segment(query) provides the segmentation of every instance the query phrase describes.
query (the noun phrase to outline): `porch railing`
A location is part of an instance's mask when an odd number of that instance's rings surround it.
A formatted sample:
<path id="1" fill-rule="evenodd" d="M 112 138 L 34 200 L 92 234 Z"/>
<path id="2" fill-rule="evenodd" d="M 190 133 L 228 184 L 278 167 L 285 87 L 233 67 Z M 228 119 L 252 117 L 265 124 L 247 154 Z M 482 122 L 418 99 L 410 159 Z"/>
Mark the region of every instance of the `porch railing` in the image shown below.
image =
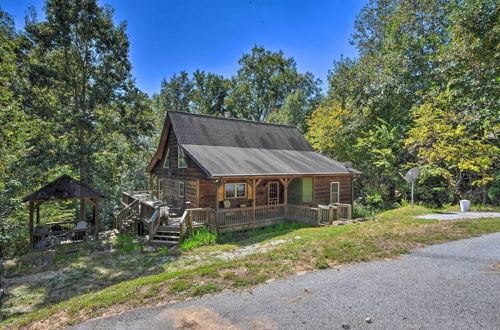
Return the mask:
<path id="1" fill-rule="evenodd" d="M 249 223 L 253 223 L 253 208 L 249 207 L 244 208 L 219 209 L 217 216 L 217 227 L 219 228 L 224 227 L 228 227 L 247 224 Z"/>
<path id="2" fill-rule="evenodd" d="M 287 218 L 294 221 L 304 222 L 315 226 L 319 225 L 319 209 L 311 207 L 288 204 L 287 207 Z"/>
<path id="3" fill-rule="evenodd" d="M 275 205 L 271 205 L 257 206 L 256 209 L 256 222 L 263 221 L 278 219 L 283 219 L 285 216 L 285 207 L 287 207 L 283 204 L 279 204 Z"/>

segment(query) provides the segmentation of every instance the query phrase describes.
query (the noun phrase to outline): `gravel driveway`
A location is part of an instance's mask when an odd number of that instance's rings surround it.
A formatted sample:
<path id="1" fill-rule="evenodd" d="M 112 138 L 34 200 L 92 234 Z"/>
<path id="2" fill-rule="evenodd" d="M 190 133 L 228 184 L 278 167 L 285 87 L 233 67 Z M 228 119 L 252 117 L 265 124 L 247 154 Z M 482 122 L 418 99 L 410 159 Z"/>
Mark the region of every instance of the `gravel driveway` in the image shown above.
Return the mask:
<path id="1" fill-rule="evenodd" d="M 437 213 L 418 216 L 416 218 L 422 219 L 443 220 L 451 220 L 470 219 L 489 218 L 500 217 L 500 212 L 440 212 L 442 213 Z"/>
<path id="2" fill-rule="evenodd" d="M 78 329 L 240 329 L 500 329 L 500 232 L 485 236 L 437 245 L 418 250 L 399 259 L 358 264 L 338 269 L 332 269 L 305 274 L 271 282 L 257 287 L 251 292 L 235 292 L 229 291 L 172 305 L 147 308 L 95 320 L 79 325 Z"/>

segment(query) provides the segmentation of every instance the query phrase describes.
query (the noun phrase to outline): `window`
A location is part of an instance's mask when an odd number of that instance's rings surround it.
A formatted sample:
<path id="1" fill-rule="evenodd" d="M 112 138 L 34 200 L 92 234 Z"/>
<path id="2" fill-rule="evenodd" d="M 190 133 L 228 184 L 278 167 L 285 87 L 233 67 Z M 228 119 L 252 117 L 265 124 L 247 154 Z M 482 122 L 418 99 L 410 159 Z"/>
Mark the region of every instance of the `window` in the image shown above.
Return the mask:
<path id="1" fill-rule="evenodd" d="M 339 203 L 339 182 L 331 182 L 330 185 L 331 185 L 330 196 L 330 203 Z"/>
<path id="2" fill-rule="evenodd" d="M 186 168 L 186 164 L 184 152 L 180 146 L 178 146 L 178 168 Z"/>
<path id="3" fill-rule="evenodd" d="M 184 195 L 185 190 L 184 186 L 184 182 L 178 182 L 178 191 L 179 197 L 184 197 L 185 193 Z"/>
<path id="4" fill-rule="evenodd" d="M 236 198 L 243 198 L 247 196 L 247 184 L 245 183 L 232 183 L 228 184 L 225 184 L 225 199 Z"/>
<path id="5" fill-rule="evenodd" d="M 167 150 L 165 154 L 165 158 L 163 167 L 165 168 L 169 168 L 170 166 L 169 152 L 169 148 L 167 148 Z"/>

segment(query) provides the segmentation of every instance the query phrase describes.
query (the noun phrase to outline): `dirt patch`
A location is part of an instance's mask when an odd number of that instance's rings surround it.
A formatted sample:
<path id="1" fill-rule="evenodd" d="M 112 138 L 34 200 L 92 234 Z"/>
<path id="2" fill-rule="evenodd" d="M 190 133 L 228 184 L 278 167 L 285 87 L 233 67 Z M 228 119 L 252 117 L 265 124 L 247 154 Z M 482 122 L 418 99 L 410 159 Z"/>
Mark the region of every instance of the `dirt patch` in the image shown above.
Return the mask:
<path id="1" fill-rule="evenodd" d="M 500 262 L 496 261 L 492 262 L 491 263 L 491 267 L 486 269 L 484 273 L 496 275 L 500 275 Z"/>
<path id="2" fill-rule="evenodd" d="M 274 321 L 266 318 L 246 318 L 242 321 L 236 324 L 225 318 L 215 311 L 206 307 L 185 307 L 187 308 L 173 309 L 169 309 L 158 314 L 156 318 L 158 321 L 171 323 L 176 329 L 185 329 L 200 330 L 204 329 L 211 330 L 227 329 L 231 330 L 250 329 L 275 329 L 276 325 Z"/>

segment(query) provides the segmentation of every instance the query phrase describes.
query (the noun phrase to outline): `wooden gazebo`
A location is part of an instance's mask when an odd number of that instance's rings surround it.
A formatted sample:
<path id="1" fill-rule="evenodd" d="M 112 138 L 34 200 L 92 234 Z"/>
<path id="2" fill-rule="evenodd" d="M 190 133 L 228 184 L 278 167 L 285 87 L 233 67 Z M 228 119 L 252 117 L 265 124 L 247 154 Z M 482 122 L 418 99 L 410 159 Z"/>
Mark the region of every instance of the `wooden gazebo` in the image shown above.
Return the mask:
<path id="1" fill-rule="evenodd" d="M 29 202 L 29 217 L 30 245 L 32 249 L 44 248 L 45 243 L 49 246 L 53 246 L 63 242 L 86 240 L 93 237 L 96 241 L 99 236 L 99 218 L 98 220 L 99 200 L 105 196 L 100 192 L 83 183 L 78 181 L 67 175 L 63 175 L 32 193 L 23 198 L 23 202 Z M 92 205 L 92 215 L 90 219 L 83 219 L 72 221 L 56 222 L 40 225 L 40 205 L 45 202 L 75 200 L 80 200 L 84 206 L 86 201 Z M 36 214 L 36 229 L 34 225 L 34 217 Z"/>

